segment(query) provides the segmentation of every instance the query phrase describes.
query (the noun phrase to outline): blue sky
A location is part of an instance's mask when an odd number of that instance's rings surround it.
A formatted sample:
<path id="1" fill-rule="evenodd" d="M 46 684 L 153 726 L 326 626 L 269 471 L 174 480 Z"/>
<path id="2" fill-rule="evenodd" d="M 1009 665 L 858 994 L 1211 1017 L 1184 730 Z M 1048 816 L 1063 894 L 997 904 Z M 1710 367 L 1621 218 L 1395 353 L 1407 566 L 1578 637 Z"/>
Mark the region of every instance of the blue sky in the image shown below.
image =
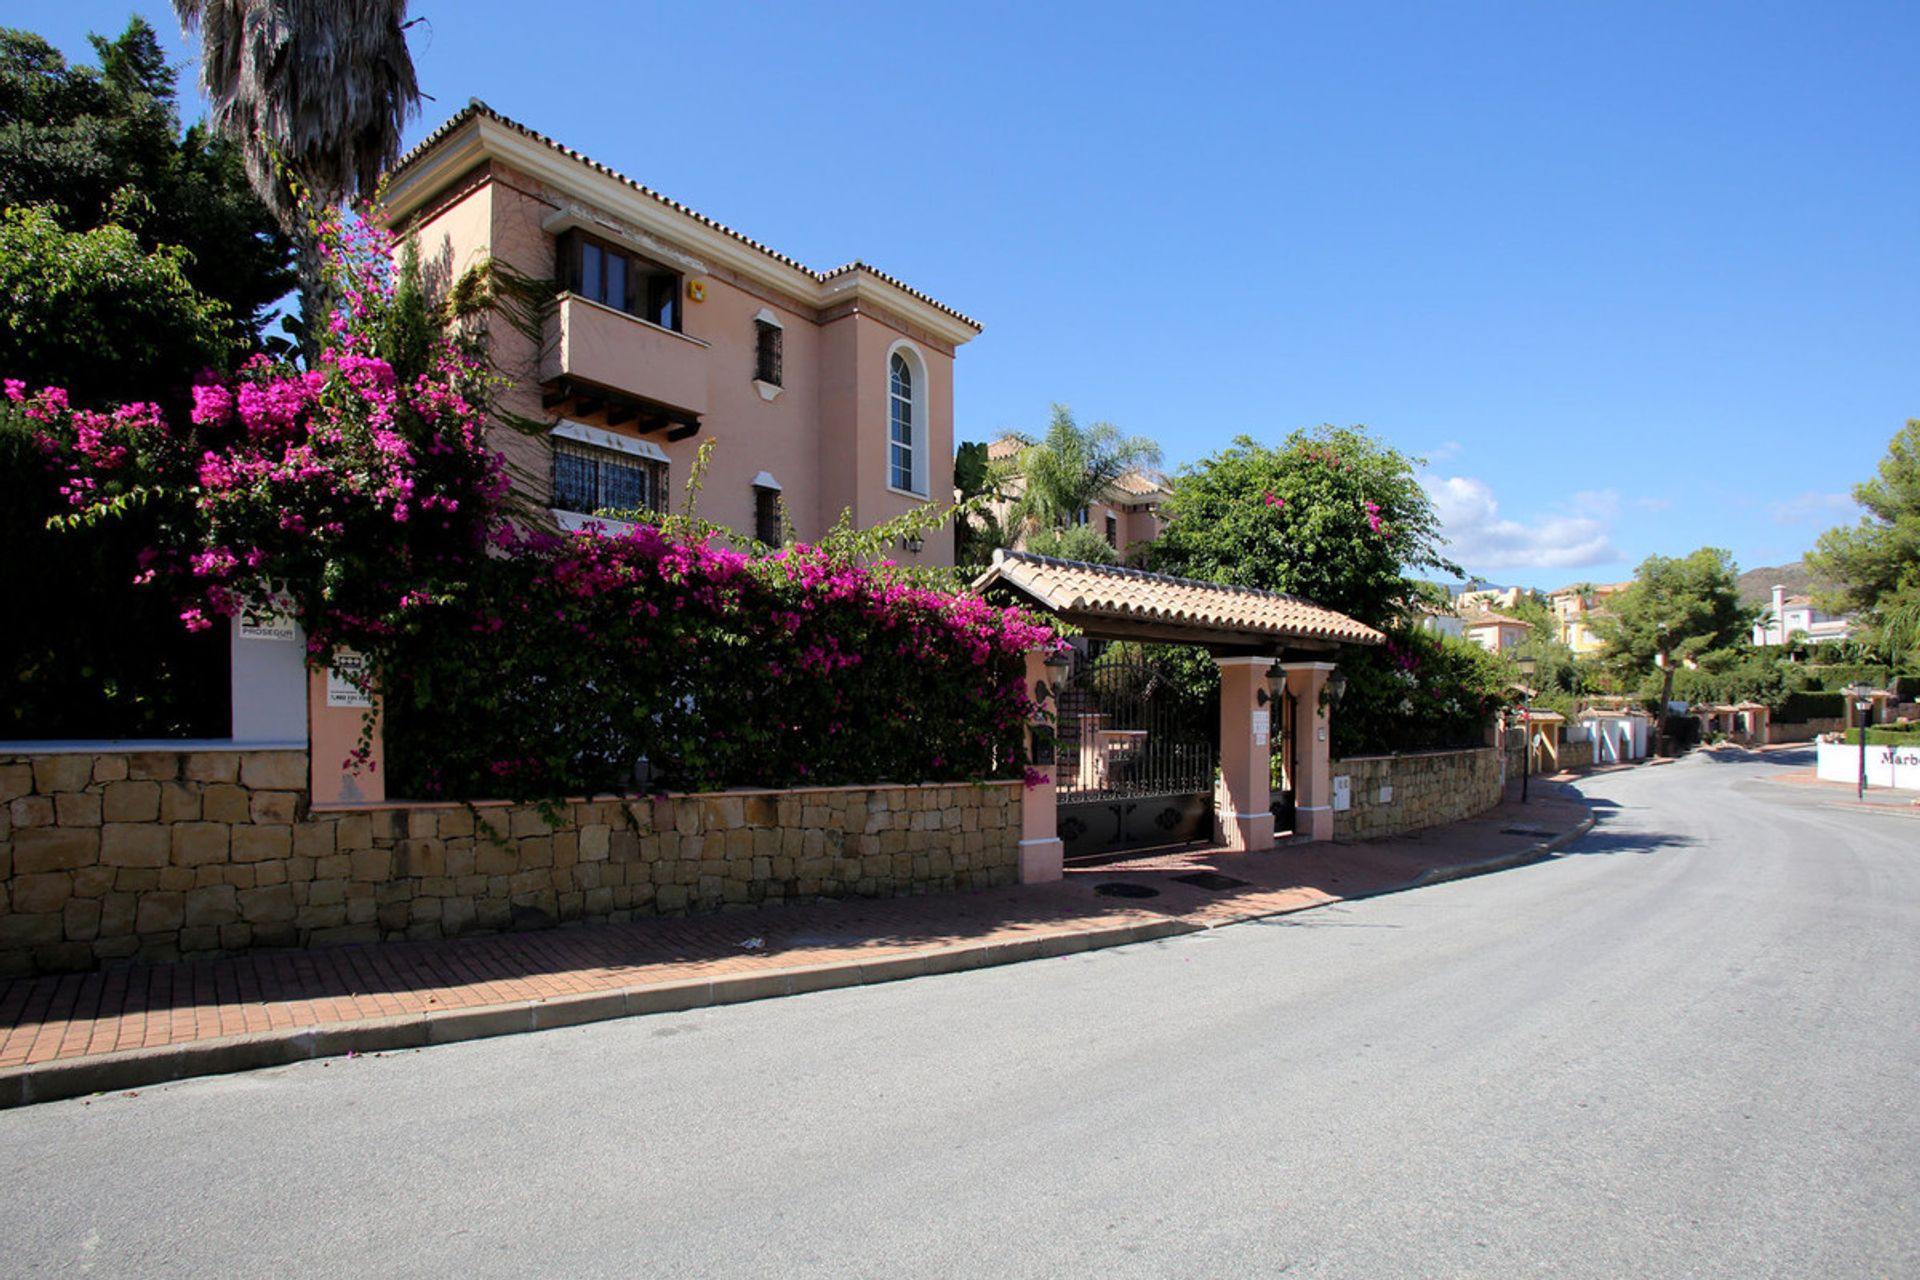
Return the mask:
<path id="1" fill-rule="evenodd" d="M 1905 3 L 1057 5 L 645 5 L 580 1 L 537 9 L 503 0 L 413 0 L 413 51 L 428 103 L 410 140 L 475 98 L 817 268 L 861 257 L 984 322 L 986 333 L 960 353 L 955 407 L 962 440 L 1044 427 L 1050 402 L 1159 440 L 1172 469 L 1247 433 L 1269 443 L 1318 422 L 1364 423 L 1397 448 L 1421 456 L 1459 559 L 1482 576 L 1543 587 L 1625 577 L 1643 556 L 1724 545 L 1745 568 L 1794 560 L 1826 526 L 1856 516 L 1845 491 L 1870 474 L 1906 417 L 1920 415 L 1920 7 Z M 82 58 L 86 31 L 117 32 L 137 10 L 188 57 L 165 3 L 27 2 L 6 15 Z"/>

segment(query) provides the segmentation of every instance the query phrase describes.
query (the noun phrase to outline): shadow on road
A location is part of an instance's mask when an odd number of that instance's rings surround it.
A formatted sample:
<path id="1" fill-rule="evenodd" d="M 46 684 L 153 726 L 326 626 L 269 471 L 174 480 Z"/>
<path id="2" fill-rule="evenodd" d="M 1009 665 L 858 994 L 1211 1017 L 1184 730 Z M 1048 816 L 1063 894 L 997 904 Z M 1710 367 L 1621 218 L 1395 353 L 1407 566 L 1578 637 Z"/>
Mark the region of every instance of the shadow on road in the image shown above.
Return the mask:
<path id="1" fill-rule="evenodd" d="M 1697 846 L 1700 842 L 1693 838 L 1672 833 L 1613 831 L 1597 825 L 1592 832 L 1560 851 L 1558 857 L 1622 854 L 1650 854 L 1669 849 Z"/>

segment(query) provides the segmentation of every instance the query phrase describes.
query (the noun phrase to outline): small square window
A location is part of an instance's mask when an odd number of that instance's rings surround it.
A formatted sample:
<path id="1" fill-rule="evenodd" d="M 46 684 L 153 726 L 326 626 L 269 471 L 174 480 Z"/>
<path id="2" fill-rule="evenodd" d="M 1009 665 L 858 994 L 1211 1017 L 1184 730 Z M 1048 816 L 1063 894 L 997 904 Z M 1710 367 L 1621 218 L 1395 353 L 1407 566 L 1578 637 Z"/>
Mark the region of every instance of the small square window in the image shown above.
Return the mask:
<path id="1" fill-rule="evenodd" d="M 780 492 L 775 489 L 756 485 L 754 489 L 755 499 L 755 538 L 765 545 L 777 547 L 783 543 L 783 534 Z"/>
<path id="2" fill-rule="evenodd" d="M 780 326 L 756 319 L 756 363 L 755 380 L 774 386 L 783 386 L 783 332 Z"/>

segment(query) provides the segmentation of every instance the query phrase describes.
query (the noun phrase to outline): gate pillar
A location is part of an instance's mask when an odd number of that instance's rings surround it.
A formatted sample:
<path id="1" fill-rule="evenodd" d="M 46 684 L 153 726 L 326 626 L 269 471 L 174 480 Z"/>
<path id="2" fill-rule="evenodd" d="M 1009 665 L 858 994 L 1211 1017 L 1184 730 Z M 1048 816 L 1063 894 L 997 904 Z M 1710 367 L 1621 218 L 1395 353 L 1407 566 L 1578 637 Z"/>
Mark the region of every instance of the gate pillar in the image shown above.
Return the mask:
<path id="1" fill-rule="evenodd" d="M 1054 674 L 1045 664 L 1052 651 L 1037 647 L 1026 654 L 1026 687 L 1035 704 L 1027 733 L 1029 758 L 1040 781 L 1023 787 L 1022 828 L 1018 849 L 1019 882 L 1027 885 L 1063 879 L 1064 845 L 1057 832 L 1056 744 L 1048 719 L 1057 715 L 1058 692 L 1049 678 Z"/>
<path id="2" fill-rule="evenodd" d="M 1273 847 L 1274 825 L 1271 809 L 1270 742 L 1274 708 L 1261 702 L 1258 694 L 1266 690 L 1266 673 L 1272 659 L 1265 657 L 1216 657 L 1222 676 L 1220 704 L 1220 762 L 1222 787 L 1216 821 L 1219 842 L 1231 850 L 1265 850 Z"/>
<path id="3" fill-rule="evenodd" d="M 1296 810 L 1296 834 L 1312 841 L 1331 840 L 1333 831 L 1329 720 L 1322 693 L 1337 664 L 1330 662 L 1290 662 L 1282 664 L 1288 692 L 1296 698 L 1299 710 L 1293 731 L 1300 736 L 1295 756 L 1300 765 L 1294 783 Z"/>

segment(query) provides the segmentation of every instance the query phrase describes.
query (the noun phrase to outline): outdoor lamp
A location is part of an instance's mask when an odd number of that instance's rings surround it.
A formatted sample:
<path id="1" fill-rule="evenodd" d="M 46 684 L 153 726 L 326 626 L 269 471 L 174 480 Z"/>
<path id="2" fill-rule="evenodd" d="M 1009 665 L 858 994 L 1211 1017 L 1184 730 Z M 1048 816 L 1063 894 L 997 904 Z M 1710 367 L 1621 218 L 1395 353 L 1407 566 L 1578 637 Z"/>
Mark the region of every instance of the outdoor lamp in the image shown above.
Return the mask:
<path id="1" fill-rule="evenodd" d="M 1043 702 L 1050 697 L 1057 697 L 1061 683 L 1071 664 L 1071 660 L 1066 652 L 1058 651 L 1046 657 L 1044 664 L 1052 675 L 1051 683 L 1046 679 L 1036 680 L 1034 692 L 1036 702 Z"/>
<path id="2" fill-rule="evenodd" d="M 1862 682 L 1848 686 L 1842 691 L 1858 714 L 1858 738 L 1859 764 L 1856 796 L 1858 800 L 1864 800 L 1867 766 L 1867 739 L 1866 732 L 1873 703 L 1874 688 Z"/>
<path id="3" fill-rule="evenodd" d="M 916 555 L 920 553 L 924 546 L 924 537 L 916 531 L 906 535 L 902 540 L 905 548 L 908 552 Z"/>
<path id="4" fill-rule="evenodd" d="M 1348 683 L 1348 679 L 1344 671 L 1336 669 L 1329 679 L 1327 688 L 1332 701 L 1337 704 L 1342 699 Z"/>
<path id="5" fill-rule="evenodd" d="M 1533 737 L 1531 729 L 1531 700 L 1534 694 L 1531 684 L 1537 665 L 1537 658 L 1530 655 L 1516 658 L 1516 665 L 1526 682 L 1520 687 L 1525 699 L 1523 719 L 1524 730 L 1522 796 L 1522 803 L 1529 803 L 1530 768 L 1533 745 Z"/>

